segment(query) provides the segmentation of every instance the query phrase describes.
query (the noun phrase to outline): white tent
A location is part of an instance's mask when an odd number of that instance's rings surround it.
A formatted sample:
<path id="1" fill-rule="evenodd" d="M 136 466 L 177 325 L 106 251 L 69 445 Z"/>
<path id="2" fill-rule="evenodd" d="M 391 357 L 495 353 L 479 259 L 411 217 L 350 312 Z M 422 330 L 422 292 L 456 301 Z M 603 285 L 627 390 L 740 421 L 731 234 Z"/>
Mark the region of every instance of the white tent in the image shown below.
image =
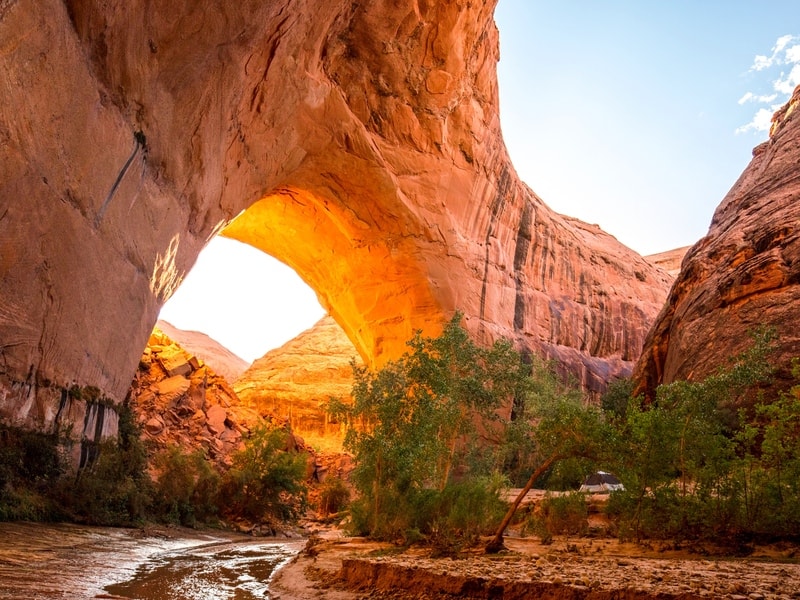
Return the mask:
<path id="1" fill-rule="evenodd" d="M 618 478 L 612 474 L 602 471 L 597 471 L 586 478 L 579 489 L 580 492 L 595 493 L 608 493 L 613 491 L 624 490 L 624 486 Z"/>

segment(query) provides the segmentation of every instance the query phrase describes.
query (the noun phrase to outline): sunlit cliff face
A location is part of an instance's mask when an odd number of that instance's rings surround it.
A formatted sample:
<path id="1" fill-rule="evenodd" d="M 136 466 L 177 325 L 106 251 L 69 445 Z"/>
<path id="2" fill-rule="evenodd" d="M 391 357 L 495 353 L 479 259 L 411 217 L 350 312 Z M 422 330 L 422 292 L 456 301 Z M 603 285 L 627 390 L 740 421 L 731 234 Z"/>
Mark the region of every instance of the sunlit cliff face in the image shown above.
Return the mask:
<path id="1" fill-rule="evenodd" d="M 60 419 L 62 391 L 73 385 L 96 387 L 113 402 L 122 402 L 160 309 L 205 246 L 221 230 L 286 262 L 314 289 L 369 364 L 399 355 L 414 329 L 433 336 L 455 310 L 463 311 L 465 328 L 482 344 L 505 336 L 524 349 L 558 360 L 585 388 L 598 393 L 610 378 L 627 373 L 669 288 L 669 277 L 596 227 L 554 213 L 516 176 L 500 132 L 496 67 L 499 54 L 493 2 L 349 1 L 273 1 L 133 0 L 125 5 L 94 0 L 22 0 L 0 4 L 0 69 L 6 81 L 0 117 L 0 419 L 40 428 L 51 427 Z"/>
<path id="2" fill-rule="evenodd" d="M 354 213 L 303 190 L 288 188 L 259 200 L 229 225 L 221 234 L 253 246 L 281 260 L 294 269 L 307 284 L 317 292 L 321 304 L 337 320 L 366 363 L 379 364 L 388 358 L 399 356 L 405 349 L 405 343 L 413 334 L 413 327 L 422 328 L 434 336 L 442 322 L 440 306 L 432 296 L 423 267 L 415 259 L 414 245 L 399 231 L 400 217 L 370 210 L 370 218 L 378 221 L 367 224 Z M 370 198 L 364 198 L 359 204 L 369 206 Z"/>

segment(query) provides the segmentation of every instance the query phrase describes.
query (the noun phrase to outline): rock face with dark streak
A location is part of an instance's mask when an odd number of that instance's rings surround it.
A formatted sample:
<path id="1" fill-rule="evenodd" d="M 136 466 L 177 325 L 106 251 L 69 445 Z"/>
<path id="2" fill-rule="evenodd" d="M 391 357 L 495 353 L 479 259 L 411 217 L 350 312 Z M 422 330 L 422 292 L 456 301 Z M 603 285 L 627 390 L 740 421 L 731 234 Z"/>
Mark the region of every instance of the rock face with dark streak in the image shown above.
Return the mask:
<path id="1" fill-rule="evenodd" d="M 800 91 L 798 87 L 789 103 L 774 115 L 769 140 L 754 149 L 752 161 L 716 210 L 707 235 L 690 249 L 665 305 L 648 337 L 634 374 L 642 390 L 651 395 L 657 385 L 681 379 L 701 379 L 727 363 L 728 358 L 737 355 L 751 343 L 748 333 L 763 325 L 774 328 L 779 339 L 771 362 L 784 369 L 792 357 L 800 356 L 800 191 Z"/>
<path id="2" fill-rule="evenodd" d="M 221 231 L 279 257 L 309 283 L 370 365 L 399 354 L 416 328 L 434 336 L 456 308 L 464 312 L 466 327 L 483 343 L 505 335 L 526 349 L 560 359 L 587 389 L 600 390 L 610 376 L 628 372 L 668 289 L 668 276 L 597 228 L 553 212 L 515 175 L 500 134 L 496 69 L 499 36 L 492 17 L 495 2 L 345 1 L 214 2 L 189 0 L 113 3 L 90 0 L 22 0 L 0 3 L 0 68 L 4 82 L 0 123 L 0 419 L 32 427 L 51 428 L 63 387 L 93 385 L 111 399 L 123 399 L 162 303 L 173 293 L 207 241 Z"/>

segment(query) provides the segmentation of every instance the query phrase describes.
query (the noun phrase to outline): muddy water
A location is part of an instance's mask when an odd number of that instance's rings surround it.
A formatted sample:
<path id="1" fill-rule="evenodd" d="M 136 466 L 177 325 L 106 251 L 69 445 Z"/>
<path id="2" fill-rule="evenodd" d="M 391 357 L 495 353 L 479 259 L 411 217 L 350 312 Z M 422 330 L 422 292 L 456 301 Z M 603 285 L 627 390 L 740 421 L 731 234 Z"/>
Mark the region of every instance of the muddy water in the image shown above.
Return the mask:
<path id="1" fill-rule="evenodd" d="M 143 600 L 237 599 L 269 598 L 268 584 L 273 572 L 302 548 L 302 540 L 286 541 L 258 539 L 223 533 L 201 533 L 184 530 L 153 530 L 145 533 L 135 530 L 58 525 L 0 523 L 0 599 L 107 598 L 136 598 Z"/>

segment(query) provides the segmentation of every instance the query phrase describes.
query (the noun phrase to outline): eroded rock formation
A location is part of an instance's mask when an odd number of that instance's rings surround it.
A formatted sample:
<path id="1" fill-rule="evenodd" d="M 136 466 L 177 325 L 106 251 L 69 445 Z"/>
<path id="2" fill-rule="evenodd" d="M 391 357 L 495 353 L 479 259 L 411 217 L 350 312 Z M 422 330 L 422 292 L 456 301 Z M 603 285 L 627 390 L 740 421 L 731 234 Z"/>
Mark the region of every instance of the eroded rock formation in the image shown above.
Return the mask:
<path id="1" fill-rule="evenodd" d="M 334 435 L 325 439 L 305 440 L 292 425 L 287 415 L 266 405 L 241 400 L 225 378 L 157 326 L 150 337 L 141 358 L 128 395 L 130 406 L 147 444 L 151 472 L 158 469 L 157 455 L 174 446 L 185 452 L 199 451 L 222 472 L 232 464 L 233 453 L 240 449 L 248 436 L 260 424 L 266 422 L 272 427 L 286 429 L 286 450 L 305 452 L 308 456 L 307 473 L 308 481 L 321 482 L 327 476 L 342 477 L 352 469 L 352 458 L 341 454 L 341 438 L 336 427 L 329 428 Z M 226 349 L 208 337 L 216 348 L 215 353 Z"/>
<path id="2" fill-rule="evenodd" d="M 199 449 L 208 457 L 222 466 L 229 464 L 231 454 L 240 447 L 242 439 L 262 418 L 257 412 L 244 406 L 226 380 L 156 327 L 151 335 L 142 355 L 129 395 L 129 400 L 144 437 L 150 441 L 150 448 L 164 449 L 172 445 L 188 452 Z"/>
<path id="3" fill-rule="evenodd" d="M 678 248 L 643 257 L 649 262 L 665 271 L 668 275 L 674 279 L 680 272 L 683 259 L 690 248 L 689 246 Z"/>
<path id="4" fill-rule="evenodd" d="M 249 365 L 246 361 L 235 354 L 205 333 L 180 329 L 163 320 L 159 320 L 155 328 L 178 344 L 181 348 L 202 360 L 218 374 L 225 378 L 229 383 L 233 382 L 246 371 Z"/>
<path id="5" fill-rule="evenodd" d="M 340 327 L 330 316 L 326 316 L 313 326 L 279 348 L 272 350 L 252 364 L 242 376 L 234 382 L 233 387 L 242 402 L 263 414 L 270 414 L 288 421 L 292 430 L 317 448 L 340 450 L 343 432 L 339 424 L 331 423 L 325 414 L 325 405 L 331 397 L 342 399 L 350 397 L 353 381 L 351 361 L 362 364 L 353 345 Z"/>
<path id="6" fill-rule="evenodd" d="M 483 341 L 506 335 L 525 348 L 560 360 L 588 389 L 599 390 L 610 376 L 628 371 L 667 292 L 667 276 L 598 228 L 554 213 L 516 176 L 500 134 L 496 71 L 498 33 L 492 19 L 494 3 L 392 1 L 198 2 L 194 0 L 160 0 L 122 5 L 94 0 L 21 0 L 0 4 L 0 66 L 5 83 L 0 115 L 0 384 L 4 420 L 45 428 L 63 389 L 72 384 L 96 386 L 111 399 L 123 399 L 161 305 L 172 294 L 206 242 L 222 230 L 289 263 L 314 289 L 366 362 L 377 363 L 399 353 L 415 328 L 433 335 L 456 308 L 465 312 L 467 328 Z"/>
<path id="7" fill-rule="evenodd" d="M 651 395 L 657 385 L 681 379 L 701 379 L 727 363 L 728 359 L 744 350 L 751 342 L 748 333 L 763 325 L 774 328 L 778 338 L 772 363 L 785 369 L 792 357 L 800 356 L 800 183 L 798 160 L 800 154 L 800 86 L 788 104 L 774 115 L 769 140 L 754 149 L 752 161 L 716 210 L 707 235 L 690 249 L 665 305 L 648 337 L 635 375 L 642 390 Z"/>

